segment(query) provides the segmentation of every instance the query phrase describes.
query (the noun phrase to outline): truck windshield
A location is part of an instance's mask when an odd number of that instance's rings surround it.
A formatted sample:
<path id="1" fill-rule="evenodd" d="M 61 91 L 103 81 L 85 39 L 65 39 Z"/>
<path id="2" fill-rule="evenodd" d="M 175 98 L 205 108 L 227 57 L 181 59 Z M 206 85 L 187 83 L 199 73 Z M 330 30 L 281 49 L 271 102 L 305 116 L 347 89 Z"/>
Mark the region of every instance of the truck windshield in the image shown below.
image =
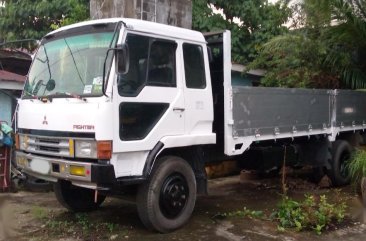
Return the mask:
<path id="1" fill-rule="evenodd" d="M 106 59 L 106 69 L 105 73 L 108 74 L 111 64 L 113 54 L 109 54 L 107 61 L 106 54 L 113 37 L 113 32 L 100 32 L 96 33 L 70 36 L 49 41 L 41 45 L 35 57 L 25 86 L 24 97 L 30 96 L 34 97 L 57 96 L 67 96 L 74 95 L 85 96 L 87 95 L 98 96 L 102 95 L 103 71 L 104 63 Z"/>

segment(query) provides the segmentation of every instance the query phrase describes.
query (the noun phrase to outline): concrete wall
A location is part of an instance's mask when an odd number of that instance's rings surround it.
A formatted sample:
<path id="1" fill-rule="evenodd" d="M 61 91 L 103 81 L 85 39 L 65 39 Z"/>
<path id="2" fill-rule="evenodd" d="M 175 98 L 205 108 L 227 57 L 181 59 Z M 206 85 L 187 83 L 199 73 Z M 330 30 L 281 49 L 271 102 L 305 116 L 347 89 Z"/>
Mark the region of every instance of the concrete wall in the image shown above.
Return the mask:
<path id="1" fill-rule="evenodd" d="M 113 17 L 121 17 L 141 19 L 176 26 L 187 28 L 191 29 L 192 21 L 192 0 L 90 0 L 90 15 L 92 19 L 108 18 Z"/>

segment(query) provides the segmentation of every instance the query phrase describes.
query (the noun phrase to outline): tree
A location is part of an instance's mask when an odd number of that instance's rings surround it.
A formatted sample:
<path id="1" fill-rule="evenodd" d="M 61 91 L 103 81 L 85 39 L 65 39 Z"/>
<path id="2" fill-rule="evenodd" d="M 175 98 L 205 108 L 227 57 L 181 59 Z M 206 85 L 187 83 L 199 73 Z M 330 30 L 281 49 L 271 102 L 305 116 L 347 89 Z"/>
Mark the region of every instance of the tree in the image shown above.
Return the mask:
<path id="1" fill-rule="evenodd" d="M 89 18 L 89 0 L 9 0 L 5 0 L 2 2 L 6 5 L 0 9 L 0 36 L 3 41 L 7 41 L 32 38 L 30 39 L 39 39 L 48 32 L 57 27 L 75 22 L 84 20 Z"/>
<path id="2" fill-rule="evenodd" d="M 263 44 L 274 36 L 287 32 L 287 28 L 283 26 L 289 17 L 288 1 L 282 0 L 274 4 L 269 3 L 268 0 L 233 0 L 229 1 L 225 0 L 193 0 L 193 28 L 203 32 L 228 29 L 232 31 L 232 51 L 233 61 L 244 64 L 250 62 L 257 56 L 257 52 Z M 214 13 L 212 7 L 223 10 L 224 17 L 220 14 Z"/>
<path id="3" fill-rule="evenodd" d="M 325 65 L 329 66 L 333 73 L 338 74 L 343 83 L 348 87 L 353 88 L 366 88 L 366 1 L 362 0 L 334 0 L 332 4 L 333 8 L 333 21 L 340 23 L 326 30 L 326 40 L 329 44 L 330 50 L 324 61 Z"/>
<path id="4" fill-rule="evenodd" d="M 267 70 L 267 75 L 262 79 L 262 84 L 266 86 L 333 88 L 364 88 L 366 84 L 366 1 L 354 0 L 328 0 L 324 1 L 306 0 L 304 2 L 293 7 L 293 16 L 295 20 L 293 24 L 293 30 L 286 34 L 273 38 L 263 46 L 258 56 L 249 67 L 252 68 L 263 68 Z"/>

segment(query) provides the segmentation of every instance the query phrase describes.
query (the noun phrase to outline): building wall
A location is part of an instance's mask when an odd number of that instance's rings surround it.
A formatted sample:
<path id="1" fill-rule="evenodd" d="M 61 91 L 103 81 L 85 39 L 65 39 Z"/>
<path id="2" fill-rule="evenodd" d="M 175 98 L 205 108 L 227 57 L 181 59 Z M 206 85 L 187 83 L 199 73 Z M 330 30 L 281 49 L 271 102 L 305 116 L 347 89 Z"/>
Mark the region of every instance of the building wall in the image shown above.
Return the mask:
<path id="1" fill-rule="evenodd" d="M 9 124 L 11 124 L 11 120 L 12 116 L 11 117 L 12 109 L 12 101 L 11 97 L 10 97 L 2 92 L 0 92 L 0 121 L 5 121 Z"/>
<path id="2" fill-rule="evenodd" d="M 92 19 L 108 18 L 113 17 L 121 17 L 141 19 L 176 26 L 187 28 L 191 29 L 192 21 L 192 0 L 90 0 L 90 15 Z"/>

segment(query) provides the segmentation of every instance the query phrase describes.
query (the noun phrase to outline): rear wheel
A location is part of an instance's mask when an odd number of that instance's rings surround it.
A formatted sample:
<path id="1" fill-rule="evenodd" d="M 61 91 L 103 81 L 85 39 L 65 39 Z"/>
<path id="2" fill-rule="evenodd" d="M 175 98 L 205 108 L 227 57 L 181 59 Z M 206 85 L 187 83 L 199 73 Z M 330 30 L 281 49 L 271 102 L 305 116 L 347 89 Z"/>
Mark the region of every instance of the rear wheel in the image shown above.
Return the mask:
<path id="1" fill-rule="evenodd" d="M 329 176 L 331 179 L 334 186 L 342 186 L 350 183 L 350 178 L 347 169 L 347 164 L 351 157 L 352 149 L 352 148 L 348 142 L 343 140 L 337 140 L 333 143 L 332 148 L 332 157 L 331 168 L 329 171 Z"/>
<path id="2" fill-rule="evenodd" d="M 83 212 L 92 211 L 98 209 L 99 207 L 104 201 L 106 197 L 105 195 L 98 195 L 96 203 L 95 200 L 95 190 L 78 187 L 73 185 L 69 182 L 65 181 L 58 181 L 54 186 L 54 191 L 57 199 L 63 206 L 71 211 L 76 212 Z"/>
<path id="3" fill-rule="evenodd" d="M 154 168 L 148 181 L 140 186 L 137 195 L 137 207 L 140 219 L 147 228 L 158 231 L 162 233 L 166 233 L 179 228 L 187 222 L 191 215 L 194 208 L 196 197 L 196 183 L 195 176 L 191 167 L 186 161 L 181 158 L 172 156 L 167 156 L 160 159 Z"/>

